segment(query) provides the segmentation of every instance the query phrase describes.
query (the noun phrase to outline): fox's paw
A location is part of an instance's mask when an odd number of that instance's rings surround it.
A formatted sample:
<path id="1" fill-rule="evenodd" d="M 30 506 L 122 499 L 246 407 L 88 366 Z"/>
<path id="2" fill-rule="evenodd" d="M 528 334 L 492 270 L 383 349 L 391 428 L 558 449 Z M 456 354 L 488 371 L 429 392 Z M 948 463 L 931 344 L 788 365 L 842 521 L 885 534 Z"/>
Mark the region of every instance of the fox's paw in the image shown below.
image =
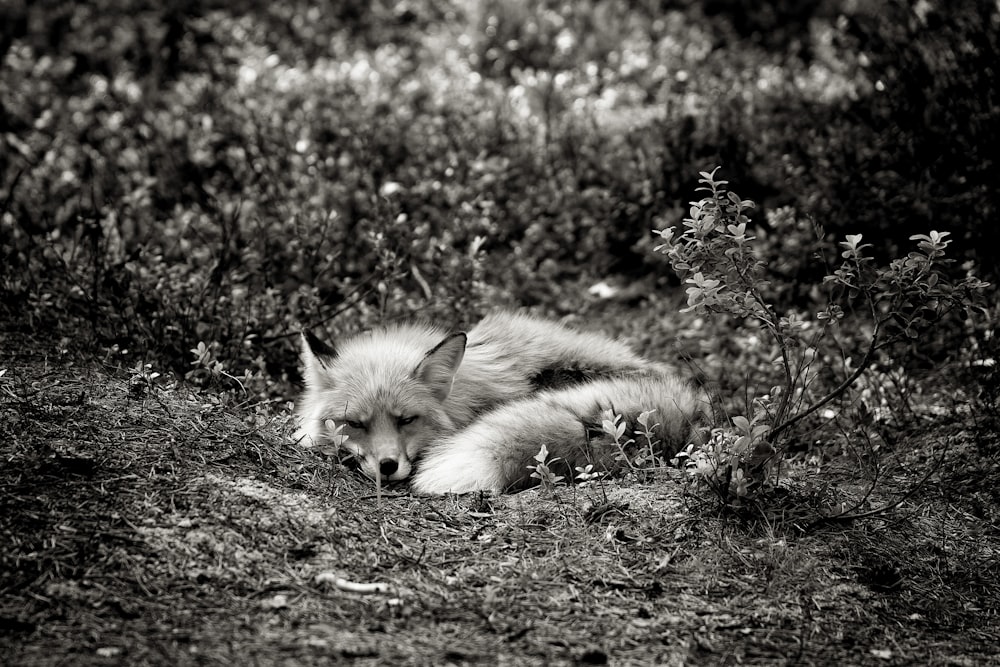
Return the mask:
<path id="1" fill-rule="evenodd" d="M 441 451 L 434 453 L 422 460 L 411 482 L 411 492 L 420 495 L 430 495 L 461 494 L 479 491 L 490 491 L 498 493 L 503 490 L 504 484 L 496 464 L 483 455 L 468 457 L 455 452 Z"/>

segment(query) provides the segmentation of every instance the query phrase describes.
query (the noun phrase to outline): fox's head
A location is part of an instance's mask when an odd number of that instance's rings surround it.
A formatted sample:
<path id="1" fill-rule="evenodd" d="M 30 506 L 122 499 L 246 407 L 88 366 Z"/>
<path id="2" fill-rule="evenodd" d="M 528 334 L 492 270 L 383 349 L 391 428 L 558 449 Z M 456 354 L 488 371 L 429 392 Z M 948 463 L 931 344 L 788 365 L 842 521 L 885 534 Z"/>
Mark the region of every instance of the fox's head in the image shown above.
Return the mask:
<path id="1" fill-rule="evenodd" d="M 335 446 L 354 455 L 367 475 L 383 481 L 403 480 L 410 475 L 413 461 L 423 447 L 435 438 L 453 431 L 455 427 L 443 406 L 465 352 L 466 334 L 446 335 L 442 330 L 401 326 L 370 332 L 347 340 L 336 349 L 323 343 L 309 332 L 303 332 L 301 353 L 306 389 L 299 408 L 302 425 L 301 437 L 319 446 Z"/>

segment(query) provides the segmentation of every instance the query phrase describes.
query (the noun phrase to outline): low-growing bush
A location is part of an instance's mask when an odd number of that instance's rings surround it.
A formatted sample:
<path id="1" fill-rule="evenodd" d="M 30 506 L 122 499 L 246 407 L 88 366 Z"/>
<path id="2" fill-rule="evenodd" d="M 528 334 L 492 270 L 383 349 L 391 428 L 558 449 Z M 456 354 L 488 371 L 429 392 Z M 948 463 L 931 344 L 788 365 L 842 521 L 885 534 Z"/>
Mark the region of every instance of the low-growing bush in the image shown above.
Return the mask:
<path id="1" fill-rule="evenodd" d="M 817 302 L 812 313 L 785 311 L 776 306 L 767 264 L 760 252 L 748 213 L 755 205 L 727 189 L 727 182 L 716 178 L 716 171 L 700 173 L 704 197 L 693 203 L 680 228 L 669 225 L 658 232 L 662 243 L 658 247 L 687 286 L 687 310 L 703 315 L 731 318 L 734 323 L 754 321 L 760 334 L 771 341 L 774 371 L 749 379 L 747 413 L 732 416 L 732 426 L 717 428 L 707 445 L 690 447 L 681 454 L 687 466 L 727 503 L 747 499 L 756 491 L 774 484 L 797 428 L 825 408 L 853 402 L 844 398 L 858 391 L 859 380 L 878 363 L 891 363 L 901 351 L 899 343 L 919 339 L 923 332 L 949 322 L 948 317 L 975 309 L 987 285 L 970 274 L 956 280 L 949 279 L 947 252 L 949 233 L 933 231 L 911 237 L 917 248 L 881 266 L 870 255 L 871 245 L 863 242 L 862 235 L 849 235 L 839 243 L 841 263 L 817 287 Z M 862 335 L 839 333 L 843 322 L 861 331 Z M 769 387 L 762 392 L 753 387 Z"/>

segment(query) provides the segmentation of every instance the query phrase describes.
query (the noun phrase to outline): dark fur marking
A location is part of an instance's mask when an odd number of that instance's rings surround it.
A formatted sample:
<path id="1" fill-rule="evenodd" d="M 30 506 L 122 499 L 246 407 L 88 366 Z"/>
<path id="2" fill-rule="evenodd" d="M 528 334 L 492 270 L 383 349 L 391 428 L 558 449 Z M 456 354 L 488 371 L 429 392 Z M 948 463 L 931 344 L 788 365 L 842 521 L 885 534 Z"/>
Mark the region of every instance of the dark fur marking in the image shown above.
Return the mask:
<path id="1" fill-rule="evenodd" d="M 583 369 L 555 368 L 547 368 L 542 370 L 530 379 L 532 386 L 536 390 L 565 388 L 593 381 L 599 374 L 591 370 Z"/>

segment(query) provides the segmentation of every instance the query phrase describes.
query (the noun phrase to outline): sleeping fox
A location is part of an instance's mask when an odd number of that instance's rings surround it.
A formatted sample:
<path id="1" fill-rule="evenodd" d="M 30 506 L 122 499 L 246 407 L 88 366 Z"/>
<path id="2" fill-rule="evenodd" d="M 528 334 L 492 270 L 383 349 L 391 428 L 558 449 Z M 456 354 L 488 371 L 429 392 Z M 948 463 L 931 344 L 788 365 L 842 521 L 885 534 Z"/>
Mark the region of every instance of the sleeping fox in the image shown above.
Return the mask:
<path id="1" fill-rule="evenodd" d="M 303 334 L 302 357 L 306 387 L 298 409 L 302 427 L 297 437 L 311 444 L 338 446 L 353 454 L 366 474 L 383 482 L 412 478 L 411 487 L 416 493 L 437 494 L 487 490 L 500 492 L 523 486 L 530 480 L 528 466 L 543 444 L 567 466 L 603 462 L 615 450 L 593 427 L 608 408 L 633 420 L 641 411 L 656 410 L 657 433 L 665 448 L 680 449 L 705 420 L 707 403 L 701 393 L 666 366 L 644 360 L 622 343 L 597 334 L 579 332 L 552 321 L 506 312 L 488 316 L 466 333 L 453 333 L 428 324 L 392 324 L 345 340 L 334 349 L 307 333 Z"/>

